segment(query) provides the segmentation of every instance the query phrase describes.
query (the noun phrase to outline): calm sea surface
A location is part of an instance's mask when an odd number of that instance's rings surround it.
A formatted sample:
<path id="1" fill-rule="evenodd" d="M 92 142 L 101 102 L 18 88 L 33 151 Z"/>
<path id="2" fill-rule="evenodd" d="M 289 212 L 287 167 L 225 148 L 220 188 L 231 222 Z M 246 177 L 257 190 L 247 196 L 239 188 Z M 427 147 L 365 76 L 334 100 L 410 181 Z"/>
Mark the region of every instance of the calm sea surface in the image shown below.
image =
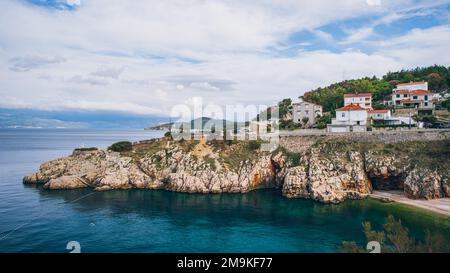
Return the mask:
<path id="1" fill-rule="evenodd" d="M 161 136 L 163 132 L 136 130 L 81 130 L 9 129 L 0 131 L 0 252 L 68 252 L 65 247 L 69 241 L 79 241 L 82 252 L 335 252 L 343 240 L 365 244 L 361 223 L 370 220 L 375 228 L 380 228 L 389 213 L 402 220 L 418 240 L 423 237 L 424 230 L 442 234 L 450 241 L 450 220 L 400 205 L 383 203 L 374 200 L 348 201 L 339 205 L 326 205 L 308 200 L 282 198 L 278 190 L 262 190 L 244 194 L 223 194 L 207 195 L 138 190 L 99 192 L 89 190 L 47 191 L 35 186 L 22 185 L 22 177 L 36 171 L 42 162 L 70 154 L 74 148 L 95 146 L 104 148 L 119 140 L 141 140 Z"/>

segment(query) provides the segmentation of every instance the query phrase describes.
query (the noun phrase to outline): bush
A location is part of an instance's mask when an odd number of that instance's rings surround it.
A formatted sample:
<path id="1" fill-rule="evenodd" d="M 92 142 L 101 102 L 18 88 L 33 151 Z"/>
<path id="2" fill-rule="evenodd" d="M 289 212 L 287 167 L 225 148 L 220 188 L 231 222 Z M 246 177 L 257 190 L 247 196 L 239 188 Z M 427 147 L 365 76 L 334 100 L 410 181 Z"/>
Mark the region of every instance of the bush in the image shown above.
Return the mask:
<path id="1" fill-rule="evenodd" d="M 316 128 L 319 129 L 325 129 L 327 126 L 327 124 L 323 122 L 319 122 L 321 123 L 317 123 Z"/>
<path id="2" fill-rule="evenodd" d="M 254 140 L 250 140 L 248 144 L 249 151 L 250 150 L 258 150 L 260 148 L 261 144 L 259 141 Z"/>
<path id="3" fill-rule="evenodd" d="M 170 131 L 169 131 L 165 133 L 164 136 L 166 138 L 172 138 L 172 135 Z"/>
<path id="4" fill-rule="evenodd" d="M 414 119 L 420 122 L 422 122 L 433 123 L 437 121 L 437 118 L 435 116 L 431 115 L 417 115 L 419 116 L 414 116 Z"/>
<path id="5" fill-rule="evenodd" d="M 375 241 L 380 243 L 382 253 L 390 252 L 391 253 L 432 253 L 436 252 L 441 253 L 445 253 L 450 251 L 450 247 L 443 236 L 438 234 L 432 234 L 429 230 L 425 231 L 425 239 L 421 241 L 416 240 L 410 233 L 407 227 L 403 226 L 400 220 L 395 219 L 391 214 L 386 219 L 382 230 L 373 230 L 370 222 L 363 222 L 363 229 L 367 242 Z M 341 246 L 340 251 L 344 253 L 361 253 L 368 252 L 363 246 L 359 246 L 356 242 L 352 242 L 344 241 Z"/>
<path id="6" fill-rule="evenodd" d="M 82 152 L 87 151 L 95 151 L 99 149 L 95 147 L 89 147 L 87 148 L 78 148 L 74 149 L 74 151 L 78 151 Z"/>
<path id="7" fill-rule="evenodd" d="M 324 115 L 317 118 L 316 123 L 316 128 L 319 129 L 325 129 L 327 126 L 327 124 L 331 124 L 332 119 L 331 115 L 327 114 L 324 114 Z"/>
<path id="8" fill-rule="evenodd" d="M 108 146 L 108 150 L 110 150 L 116 152 L 122 152 L 131 151 L 132 149 L 132 143 L 128 141 L 122 141 L 112 144 L 109 148 Z"/>

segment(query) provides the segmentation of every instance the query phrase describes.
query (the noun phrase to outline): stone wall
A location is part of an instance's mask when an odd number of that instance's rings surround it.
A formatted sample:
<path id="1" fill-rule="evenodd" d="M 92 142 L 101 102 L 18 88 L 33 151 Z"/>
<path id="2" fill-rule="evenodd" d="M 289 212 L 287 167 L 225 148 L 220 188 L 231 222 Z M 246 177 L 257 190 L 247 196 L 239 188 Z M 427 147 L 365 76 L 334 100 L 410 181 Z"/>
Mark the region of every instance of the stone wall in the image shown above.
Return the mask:
<path id="1" fill-rule="evenodd" d="M 341 139 L 365 142 L 371 142 L 392 143 L 414 141 L 428 141 L 450 139 L 450 130 L 410 130 L 406 131 L 361 132 L 345 133 L 326 133 L 298 135 L 282 135 L 280 138 L 280 146 L 283 147 L 292 152 L 303 152 L 320 139 Z"/>

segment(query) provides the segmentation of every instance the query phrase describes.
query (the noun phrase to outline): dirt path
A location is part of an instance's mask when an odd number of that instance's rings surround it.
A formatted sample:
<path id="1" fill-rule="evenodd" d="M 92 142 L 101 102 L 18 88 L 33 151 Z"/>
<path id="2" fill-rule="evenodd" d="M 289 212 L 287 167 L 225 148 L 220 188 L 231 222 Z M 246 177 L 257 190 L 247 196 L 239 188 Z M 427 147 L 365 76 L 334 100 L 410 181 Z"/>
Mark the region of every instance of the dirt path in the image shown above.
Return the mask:
<path id="1" fill-rule="evenodd" d="M 418 200 L 410 199 L 405 196 L 403 192 L 399 191 L 374 191 L 369 196 L 376 199 L 387 199 L 396 202 L 413 206 L 417 207 L 442 214 L 450 216 L 450 198 L 445 198 L 429 200 Z"/>

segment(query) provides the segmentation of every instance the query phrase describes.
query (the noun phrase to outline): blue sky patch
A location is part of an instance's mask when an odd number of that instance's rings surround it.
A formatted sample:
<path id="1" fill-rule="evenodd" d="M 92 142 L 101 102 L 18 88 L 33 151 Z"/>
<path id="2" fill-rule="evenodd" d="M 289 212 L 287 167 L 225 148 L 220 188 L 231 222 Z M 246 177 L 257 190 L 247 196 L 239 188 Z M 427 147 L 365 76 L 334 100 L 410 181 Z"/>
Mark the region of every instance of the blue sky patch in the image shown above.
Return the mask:
<path id="1" fill-rule="evenodd" d="M 63 10 L 75 10 L 79 5 L 77 1 L 59 0 L 23 0 L 26 2 L 33 5 L 41 7 L 50 9 Z"/>

